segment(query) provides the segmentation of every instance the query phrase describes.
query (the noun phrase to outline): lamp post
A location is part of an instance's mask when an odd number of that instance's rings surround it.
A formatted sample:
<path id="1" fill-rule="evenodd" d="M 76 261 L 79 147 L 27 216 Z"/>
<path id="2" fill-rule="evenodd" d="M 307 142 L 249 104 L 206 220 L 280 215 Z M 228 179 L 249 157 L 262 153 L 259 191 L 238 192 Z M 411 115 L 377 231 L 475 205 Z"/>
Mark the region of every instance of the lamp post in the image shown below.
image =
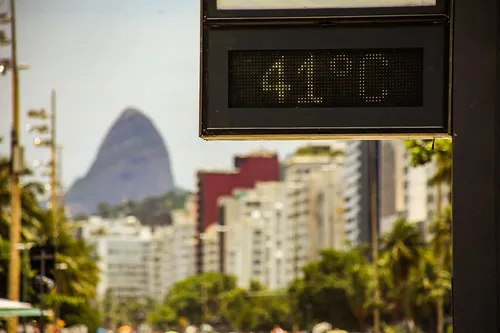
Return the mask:
<path id="1" fill-rule="evenodd" d="M 35 146 L 40 147 L 46 147 L 50 148 L 50 160 L 49 164 L 50 170 L 50 186 L 51 196 L 50 196 L 52 220 L 54 224 L 54 238 L 58 237 L 59 226 L 57 221 L 58 199 L 58 195 L 57 191 L 58 187 L 57 175 L 58 157 L 57 158 L 58 148 L 56 137 L 56 94 L 55 90 L 51 90 L 51 107 L 50 114 L 47 114 L 46 109 L 34 109 L 28 110 L 27 115 L 30 118 L 44 121 L 50 118 L 50 125 L 46 124 L 34 125 L 28 125 L 28 132 L 35 132 L 39 134 L 50 134 L 49 138 L 45 138 L 35 137 L 34 142 Z"/>
<path id="2" fill-rule="evenodd" d="M 17 62 L 17 46 L 15 16 L 15 0 L 10 0 L 10 16 L 6 13 L 0 13 L 0 24 L 10 24 L 10 40 L 8 40 L 6 35 L 3 31 L 0 35 L 0 46 L 11 45 L 11 59 L 0 59 L 0 75 L 5 76 L 8 70 L 12 70 L 12 122 L 13 120 L 11 135 L 11 213 L 10 238 L 9 284 L 9 291 L 8 295 L 10 300 L 19 301 L 20 293 L 20 253 L 15 249 L 21 238 L 21 201 L 20 174 L 23 170 L 23 150 L 20 145 L 19 128 L 20 123 L 19 110 L 20 106 L 19 93 L 19 68 Z M 16 333 L 18 324 L 18 317 L 9 318 L 8 333 Z"/>
<path id="3" fill-rule="evenodd" d="M 374 296 L 373 294 L 375 305 L 373 311 L 373 325 L 374 333 L 380 333 L 380 297 L 379 274 L 378 268 L 379 252 L 379 235 L 378 230 L 379 226 L 378 199 L 379 188 L 378 179 L 378 164 L 377 160 L 378 150 L 378 143 L 374 141 L 369 141 L 369 146 L 370 158 L 369 162 L 370 184 L 369 183 L 370 191 L 370 218 L 372 250 L 373 270 Z"/>
<path id="4" fill-rule="evenodd" d="M 20 243 L 16 244 L 16 249 L 23 252 L 23 256 L 24 264 L 22 278 L 23 276 L 23 285 L 22 289 L 23 291 L 21 300 L 24 302 L 28 302 L 28 273 L 29 265 L 28 267 L 29 257 L 29 251 L 34 244 L 34 243 L 30 242 L 28 243 Z M 24 318 L 23 321 L 23 328 L 25 333 L 27 332 L 26 327 L 26 322 Z"/>
<path id="5" fill-rule="evenodd" d="M 51 107 L 50 114 L 47 114 L 46 109 L 31 109 L 27 111 L 27 116 L 32 119 L 37 119 L 43 121 L 50 119 L 50 126 L 46 123 L 35 125 L 28 125 L 28 131 L 43 135 L 50 134 L 49 138 L 44 138 L 36 137 L 33 142 L 36 147 L 49 147 L 51 156 L 48 165 L 50 169 L 50 198 L 51 206 L 50 206 L 53 225 L 53 239 L 57 239 L 59 234 L 58 207 L 58 183 L 57 179 L 58 175 L 57 169 L 58 163 L 57 152 L 58 154 L 58 147 L 56 139 L 56 95 L 55 90 L 51 90 Z M 56 306 L 56 317 L 58 314 L 58 306 Z"/>

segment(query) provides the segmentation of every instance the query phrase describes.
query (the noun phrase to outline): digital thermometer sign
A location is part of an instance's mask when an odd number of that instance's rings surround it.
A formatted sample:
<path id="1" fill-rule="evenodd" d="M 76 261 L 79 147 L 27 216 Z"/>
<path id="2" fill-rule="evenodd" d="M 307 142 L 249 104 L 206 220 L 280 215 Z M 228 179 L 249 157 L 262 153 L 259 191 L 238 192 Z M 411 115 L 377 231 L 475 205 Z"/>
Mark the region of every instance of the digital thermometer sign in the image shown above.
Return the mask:
<path id="1" fill-rule="evenodd" d="M 394 48 L 396 49 L 306 50 L 251 51 L 229 51 L 228 108 L 308 108 L 312 107 L 325 108 L 352 107 L 421 107 L 423 102 L 423 77 L 424 65 L 422 48 Z"/>
<path id="2" fill-rule="evenodd" d="M 208 140 L 312 139 L 411 138 L 449 137 L 451 132 L 450 89 L 451 67 L 450 63 L 451 33 L 448 0 L 202 0 L 202 10 L 199 136 Z"/>

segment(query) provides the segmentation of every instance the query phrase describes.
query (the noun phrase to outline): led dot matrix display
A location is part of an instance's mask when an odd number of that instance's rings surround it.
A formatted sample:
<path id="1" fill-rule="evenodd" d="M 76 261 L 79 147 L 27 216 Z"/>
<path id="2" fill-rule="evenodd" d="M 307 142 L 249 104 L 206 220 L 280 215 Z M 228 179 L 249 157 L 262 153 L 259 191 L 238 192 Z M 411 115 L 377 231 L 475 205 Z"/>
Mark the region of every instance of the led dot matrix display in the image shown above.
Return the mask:
<path id="1" fill-rule="evenodd" d="M 399 49 L 371 49 L 325 50 L 245 51 L 229 51 L 229 62 L 228 103 L 230 108 L 275 108 L 346 107 L 418 107 L 423 105 L 423 48 L 401 48 Z"/>

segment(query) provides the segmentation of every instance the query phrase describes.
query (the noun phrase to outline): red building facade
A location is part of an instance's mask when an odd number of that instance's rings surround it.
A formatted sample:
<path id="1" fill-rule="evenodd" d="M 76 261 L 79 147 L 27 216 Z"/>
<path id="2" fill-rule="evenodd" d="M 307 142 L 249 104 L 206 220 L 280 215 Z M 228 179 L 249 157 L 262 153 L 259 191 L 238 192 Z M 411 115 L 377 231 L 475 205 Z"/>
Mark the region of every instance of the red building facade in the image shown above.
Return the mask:
<path id="1" fill-rule="evenodd" d="M 198 233 L 202 233 L 208 226 L 218 221 L 218 207 L 217 202 L 220 197 L 232 194 L 232 191 L 237 188 L 253 188 L 257 182 L 266 181 L 280 181 L 280 166 L 278 156 L 274 153 L 257 153 L 243 156 L 235 156 L 234 161 L 235 171 L 222 172 L 204 171 L 199 171 L 197 175 L 198 181 L 197 199 L 198 211 L 197 223 Z M 198 242 L 197 249 L 197 273 L 203 272 L 202 261 L 203 256 L 201 242 Z"/>

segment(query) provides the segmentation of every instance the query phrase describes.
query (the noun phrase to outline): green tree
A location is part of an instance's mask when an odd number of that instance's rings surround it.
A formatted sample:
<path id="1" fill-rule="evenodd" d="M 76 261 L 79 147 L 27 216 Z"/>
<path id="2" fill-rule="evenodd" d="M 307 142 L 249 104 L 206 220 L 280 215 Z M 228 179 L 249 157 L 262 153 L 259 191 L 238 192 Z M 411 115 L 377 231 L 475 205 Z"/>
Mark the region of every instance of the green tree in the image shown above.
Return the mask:
<path id="1" fill-rule="evenodd" d="M 311 326 L 313 322 L 329 322 L 345 329 L 357 329 L 359 325 L 358 321 L 350 306 L 345 283 L 347 270 L 352 261 L 349 252 L 330 249 L 321 251 L 320 256 L 320 260 L 309 263 L 303 267 L 303 279 L 293 282 L 289 289 L 290 298 L 295 299 L 292 303 L 294 315 L 298 314 L 296 320 L 296 324 L 303 326 Z"/>
<path id="2" fill-rule="evenodd" d="M 387 265 L 394 283 L 394 298 L 398 300 L 404 315 L 404 319 L 409 322 L 412 322 L 411 299 L 411 291 L 409 283 L 411 270 L 418 266 L 421 251 L 425 245 L 423 238 L 416 224 L 407 222 L 406 220 L 400 219 L 394 223 L 393 228 L 389 233 L 383 236 L 382 240 L 383 256 L 385 256 Z"/>
<path id="3" fill-rule="evenodd" d="M 97 214 L 102 217 L 104 218 L 108 218 L 112 217 L 113 213 L 113 208 L 109 203 L 103 202 L 98 205 L 98 207 Z"/>
<path id="4" fill-rule="evenodd" d="M 148 321 L 155 329 L 163 331 L 168 331 L 172 325 L 175 325 L 178 319 L 175 310 L 170 307 L 170 306 L 162 304 L 156 308 L 153 312 L 149 313 L 148 317 Z"/>
<path id="5" fill-rule="evenodd" d="M 311 145 L 307 145 L 298 148 L 295 153 L 296 156 L 307 156 L 311 155 L 320 156 L 327 156 L 334 157 L 343 156 L 344 154 L 343 150 L 340 150 L 334 149 L 330 146 L 327 145 L 323 146 Z"/>
<path id="6" fill-rule="evenodd" d="M 424 307 L 428 306 L 430 304 L 436 304 L 439 299 L 442 299 L 451 293 L 451 270 L 441 268 L 437 263 L 438 260 L 435 256 L 434 252 L 431 248 L 422 249 L 421 259 L 417 268 L 412 275 L 411 280 L 415 296 L 415 302 L 417 306 Z"/>
<path id="7" fill-rule="evenodd" d="M 184 205 L 187 198 L 192 193 L 180 191 L 171 191 L 162 196 L 154 197 L 149 197 L 139 202 L 128 200 L 121 204 L 115 205 L 111 205 L 108 203 L 100 203 L 96 214 L 104 218 L 111 218 L 123 215 L 129 215 L 134 216 L 140 220 L 143 224 L 148 225 L 155 224 L 159 221 L 164 222 L 171 220 L 170 214 L 172 210 L 184 208 Z"/>
<path id="8" fill-rule="evenodd" d="M 11 221 L 10 210 L 11 199 L 10 176 L 10 160 L 0 157 L 0 239 L 3 248 L 8 249 L 7 252 L 0 253 L 0 285 L 8 285 L 8 271 L 10 248 L 10 225 Z M 35 242 L 38 236 L 35 230 L 40 224 L 44 217 L 43 212 L 38 203 L 37 196 L 43 194 L 43 186 L 34 182 L 23 184 L 21 191 L 21 206 L 22 210 L 21 221 L 23 227 L 21 231 L 21 242 Z M 0 297 L 7 297 L 7 288 L 0 288 Z M 24 262 L 22 267 L 26 267 Z"/>
<path id="9" fill-rule="evenodd" d="M 230 276 L 218 273 L 206 273 L 190 277 L 173 285 L 168 294 L 166 299 L 165 304 L 174 310 L 178 318 L 182 316 L 188 319 L 193 324 L 198 325 L 204 322 L 213 322 L 221 319 L 222 313 L 221 295 L 236 288 L 236 279 Z"/>
<path id="10" fill-rule="evenodd" d="M 74 323 L 86 323 L 82 318 L 95 320 L 99 316 L 89 303 L 89 299 L 95 296 L 95 289 L 98 282 L 98 269 L 95 259 L 92 255 L 92 249 L 82 241 L 75 238 L 62 209 L 55 220 L 49 212 L 41 207 L 38 198 L 44 193 L 42 184 L 34 182 L 23 183 L 21 194 L 22 224 L 21 241 L 41 244 L 54 235 L 57 248 L 57 263 L 66 263 L 66 270 L 56 270 L 57 293 L 47 294 L 46 301 L 49 306 L 60 306 L 61 314 L 68 324 L 72 324 L 71 315 L 78 314 L 80 318 Z M 8 285 L 7 281 L 9 245 L 10 213 L 10 167 L 8 159 L 0 158 L 0 285 Z M 1 288 L 0 297 L 6 297 L 7 288 Z M 22 262 L 22 267 L 26 269 L 27 263 Z M 24 272 L 31 276 L 33 272 Z M 88 321 L 89 327 L 93 324 Z M 27 170 L 26 174 L 30 174 Z"/>
<path id="11" fill-rule="evenodd" d="M 447 207 L 442 215 L 440 213 L 436 221 L 431 224 L 430 229 L 432 236 L 431 246 L 436 263 L 435 267 L 436 273 L 439 277 L 449 276 L 451 286 L 451 274 L 447 274 L 451 272 L 452 262 L 452 241 L 451 228 L 452 224 L 451 207 Z M 448 295 L 443 288 L 443 281 L 439 280 L 437 285 L 438 291 L 436 294 L 437 296 L 434 300 L 436 305 L 437 319 L 437 327 L 438 333 L 442 333 L 444 328 L 444 312 L 445 300 Z"/>
<path id="12" fill-rule="evenodd" d="M 56 269 L 56 287 L 55 292 L 47 295 L 45 299 L 48 306 L 59 309 L 60 318 L 64 319 L 68 325 L 84 323 L 91 327 L 98 325 L 100 320 L 98 310 L 89 302 L 96 297 L 96 287 L 99 282 L 99 268 L 97 264 L 98 259 L 94 254 L 94 249 L 83 240 L 75 238 L 76 226 L 67 219 L 61 207 L 55 217 L 48 211 L 43 211 L 38 225 L 34 228 L 34 232 L 37 236 L 35 243 L 42 244 L 49 238 L 53 238 L 56 246 L 56 262 L 65 269 Z"/>
<path id="13" fill-rule="evenodd" d="M 258 283 L 252 283 L 248 291 L 239 287 L 227 293 L 223 296 L 224 308 L 224 312 L 228 319 L 232 327 L 241 331 L 270 331 L 275 324 L 286 326 L 290 324 L 288 320 L 290 316 L 290 307 L 286 295 L 275 292 L 270 292 Z"/>
<path id="14" fill-rule="evenodd" d="M 365 325 L 366 319 L 369 314 L 370 309 L 373 305 L 373 268 L 368 261 L 363 250 L 359 248 L 355 248 L 349 252 L 348 264 L 345 271 L 344 281 L 345 285 L 344 286 L 350 308 L 352 312 L 357 319 L 359 324 L 359 328 L 360 332 L 365 332 Z"/>
<path id="15" fill-rule="evenodd" d="M 443 184 L 451 184 L 452 168 L 452 140 L 412 140 L 406 142 L 407 149 L 411 153 L 412 163 L 413 166 L 423 166 L 435 160 L 437 169 L 433 176 L 429 179 L 429 183 L 436 186 L 437 192 L 437 221 L 441 221 L 443 217 L 442 214 L 442 192 Z M 444 321 L 444 299 L 437 299 L 436 309 L 438 318 L 437 323 L 437 333 L 443 333 Z M 445 261 L 446 254 L 436 254 L 438 259 L 437 266 L 438 270 L 444 269 Z M 435 241 L 439 242 L 440 238 L 437 238 Z M 441 248 L 445 248 L 445 246 L 437 246 Z"/>

